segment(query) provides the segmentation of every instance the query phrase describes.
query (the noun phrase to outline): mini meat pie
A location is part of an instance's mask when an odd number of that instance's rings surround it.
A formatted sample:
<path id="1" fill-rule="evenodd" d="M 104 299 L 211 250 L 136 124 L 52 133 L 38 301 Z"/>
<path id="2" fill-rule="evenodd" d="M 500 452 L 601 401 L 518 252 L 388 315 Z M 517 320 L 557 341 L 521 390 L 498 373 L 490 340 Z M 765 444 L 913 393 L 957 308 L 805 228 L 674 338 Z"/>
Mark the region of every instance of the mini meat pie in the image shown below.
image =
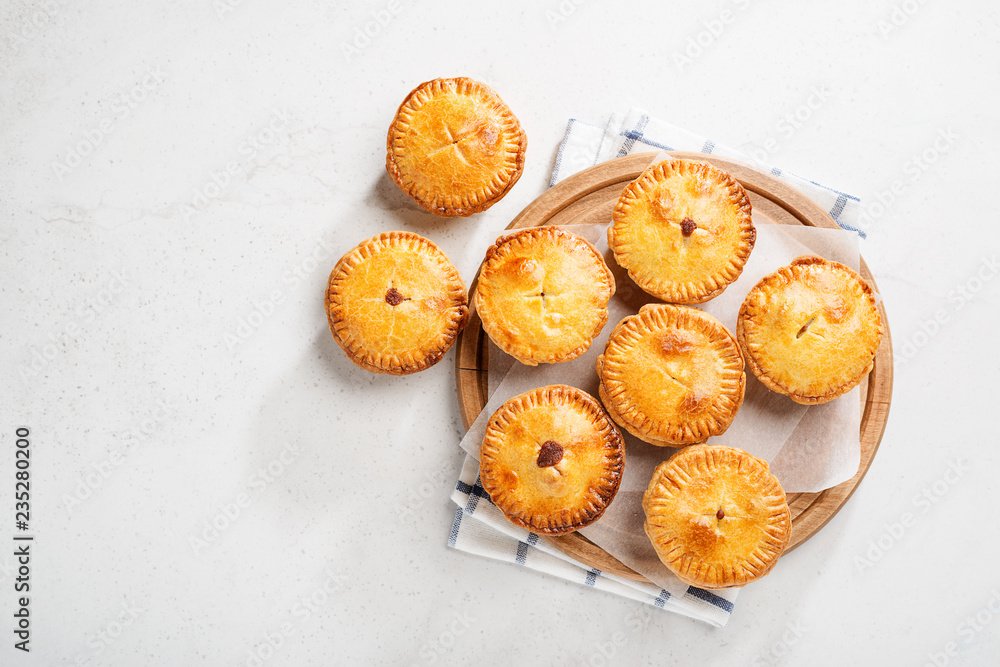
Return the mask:
<path id="1" fill-rule="evenodd" d="M 325 299 L 328 322 L 334 339 L 356 365 L 372 372 L 402 375 L 424 370 L 437 362 L 452 345 L 469 318 L 464 284 L 457 270 L 433 242 L 409 232 L 386 232 L 368 239 L 342 257 L 331 272 Z"/>
<path id="2" fill-rule="evenodd" d="M 559 227 L 544 226 L 523 229 L 501 238 L 488 251 L 480 272 L 474 302 L 485 331 L 500 349 L 527 365 L 568 361 L 584 353 L 608 320 L 607 305 L 615 290 L 615 281 L 600 253 L 586 240 Z"/>
<path id="3" fill-rule="evenodd" d="M 704 312 L 690 307 L 665 304 L 648 304 L 638 314 L 624 318 L 613 331 L 596 365 L 600 380 L 599 395 L 612 418 L 637 438 L 658 446 L 682 446 L 701 442 L 726 431 L 743 402 L 745 386 L 744 361 L 734 338 L 718 320 Z"/>
<path id="4" fill-rule="evenodd" d="M 625 463 L 625 452 L 623 439 L 596 399 L 579 389 L 563 385 L 552 385 L 539 388 L 509 399 L 490 418 L 480 453 L 480 473 L 482 484 L 494 503 L 512 523 L 534 532 L 553 535 L 571 532 L 597 521 L 613 499 L 620 485 Z"/>
<path id="5" fill-rule="evenodd" d="M 398 186 L 421 206 L 433 214 L 447 217 L 466 216 L 486 210 L 505 195 L 520 177 L 523 169 L 527 140 L 516 117 L 491 88 L 468 78 L 434 79 L 422 84 L 412 91 L 400 106 L 388 131 L 386 169 Z"/>
<path id="6" fill-rule="evenodd" d="M 661 561 L 684 582 L 700 588 L 715 589 L 742 586 L 769 573 L 788 543 L 792 527 L 790 513 L 782 487 L 770 472 L 767 463 L 737 448 L 702 445 L 682 449 L 656 468 L 642 501 L 645 518 L 645 531 Z"/>
<path id="7" fill-rule="evenodd" d="M 813 256 L 805 256 L 764 277 L 747 295 L 738 316 L 737 337 L 752 371 L 768 388 L 803 404 L 816 404 L 828 402 L 854 388 L 872 370 L 874 357 L 881 339 L 882 326 L 873 291 L 859 275 L 844 265 Z"/>
<path id="8" fill-rule="evenodd" d="M 696 304 L 712 299 L 739 277 L 755 243 L 756 232 L 751 219 L 751 203 L 742 186 L 729 174 L 707 164 L 686 160 L 672 160 L 654 163 L 624 189 L 613 212 L 613 223 L 608 230 L 608 243 L 617 261 L 643 291 L 669 303 Z"/>

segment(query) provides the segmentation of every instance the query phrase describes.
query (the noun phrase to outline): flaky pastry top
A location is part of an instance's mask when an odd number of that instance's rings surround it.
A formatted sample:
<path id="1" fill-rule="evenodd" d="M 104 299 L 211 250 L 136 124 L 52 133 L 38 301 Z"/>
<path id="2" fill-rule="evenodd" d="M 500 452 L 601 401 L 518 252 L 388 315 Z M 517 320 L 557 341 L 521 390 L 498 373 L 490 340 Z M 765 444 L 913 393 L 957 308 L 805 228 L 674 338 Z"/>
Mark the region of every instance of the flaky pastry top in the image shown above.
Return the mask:
<path id="1" fill-rule="evenodd" d="M 616 326 L 597 362 L 601 399 L 616 422 L 638 438 L 657 446 L 678 446 L 702 442 L 727 430 L 743 402 L 745 386 L 744 361 L 734 338 L 716 318 L 695 308 L 668 304 L 648 304 L 638 314 L 626 317 Z"/>
<path id="2" fill-rule="evenodd" d="M 330 329 L 336 341 L 357 365 L 374 372 L 402 375 L 420 371 L 436 363 L 451 346 L 469 317 L 465 287 L 457 270 L 432 241 L 412 233 L 394 231 L 379 234 L 363 242 L 343 256 L 335 266 L 329 278 L 325 301 Z"/>
<path id="3" fill-rule="evenodd" d="M 564 385 L 550 385 L 510 398 L 490 418 L 480 453 L 480 471 L 483 487 L 508 519 L 518 525 L 538 533 L 557 534 L 574 531 L 597 520 L 616 495 L 624 469 L 625 451 L 621 436 L 596 399 L 579 389 Z"/>
<path id="4" fill-rule="evenodd" d="M 867 282 L 847 266 L 815 256 L 804 256 L 762 278 L 746 297 L 738 315 L 737 337 L 752 371 L 769 388 L 804 404 L 816 404 L 830 401 L 857 386 L 873 367 L 873 360 L 881 339 L 882 325 L 874 294 Z"/>
<path id="5" fill-rule="evenodd" d="M 395 182 L 421 206 L 432 213 L 442 216 L 465 216 L 485 210 L 505 195 L 519 178 L 523 169 L 527 140 L 519 122 L 507 106 L 490 87 L 467 77 L 436 79 L 422 84 L 412 91 L 400 106 L 388 132 L 386 169 Z"/>
<path id="6" fill-rule="evenodd" d="M 624 189 L 613 211 L 613 223 L 608 230 L 608 243 L 616 259 L 640 288 L 659 299 L 671 303 L 692 304 L 704 302 L 716 296 L 739 277 L 755 243 L 756 232 L 752 222 L 750 200 L 742 186 L 729 174 L 710 165 L 689 160 L 671 160 L 654 163 Z"/>
<path id="7" fill-rule="evenodd" d="M 705 445 L 684 448 L 657 467 L 643 496 L 642 505 L 645 515 L 645 530 L 661 561 L 680 578 L 690 585 L 713 589 L 742 586 L 767 574 L 783 552 L 791 533 L 791 518 L 782 487 L 770 472 L 767 463 L 737 448 Z"/>
<path id="8" fill-rule="evenodd" d="M 606 323 L 608 316 L 607 305 L 615 290 L 615 281 L 601 254 L 586 240 L 560 227 L 544 226 L 523 229 L 501 238 L 487 251 L 473 299 L 484 329 L 499 348 L 527 365 L 567 361 L 583 354 Z"/>

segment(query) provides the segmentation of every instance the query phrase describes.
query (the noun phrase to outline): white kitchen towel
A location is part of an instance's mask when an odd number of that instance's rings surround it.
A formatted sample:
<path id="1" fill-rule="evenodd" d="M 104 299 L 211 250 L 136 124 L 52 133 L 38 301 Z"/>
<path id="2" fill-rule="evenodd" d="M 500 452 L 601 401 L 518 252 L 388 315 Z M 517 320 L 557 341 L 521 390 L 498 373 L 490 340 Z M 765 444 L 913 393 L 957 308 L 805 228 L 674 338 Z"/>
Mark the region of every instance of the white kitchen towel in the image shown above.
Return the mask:
<path id="1" fill-rule="evenodd" d="M 739 589 L 712 591 L 689 587 L 683 596 L 672 596 L 657 585 L 633 581 L 605 573 L 580 563 L 551 546 L 535 534 L 511 524 L 492 503 L 480 483 L 477 460 L 468 455 L 452 498 L 458 506 L 448 543 L 453 548 L 509 562 L 620 595 L 722 627 L 730 618 Z M 716 144 L 711 140 L 651 117 L 643 110 L 633 109 L 626 114 L 614 113 L 604 125 L 591 125 L 571 118 L 557 155 L 550 186 L 582 170 L 609 159 L 642 152 L 679 151 L 708 153 L 743 161 L 792 184 L 823 207 L 842 228 L 864 235 L 856 225 L 861 210 L 858 198 L 759 162 L 737 151 Z"/>
<path id="2" fill-rule="evenodd" d="M 721 627 L 728 623 L 738 591 L 734 589 L 714 592 L 690 587 L 682 597 L 674 596 L 654 584 L 628 580 L 581 564 L 548 544 L 537 535 L 509 522 L 492 502 L 480 483 L 478 460 L 467 456 L 452 498 L 458 506 L 448 543 L 451 547 L 537 570 L 579 583 L 646 603 L 652 606 L 673 611 Z"/>
<path id="3" fill-rule="evenodd" d="M 862 209 L 858 198 L 764 163 L 754 160 L 751 156 L 718 144 L 711 140 L 652 117 L 642 109 L 631 109 L 627 114 L 614 113 L 603 127 L 571 119 L 558 153 L 550 184 L 552 186 L 573 174 L 610 159 L 643 152 L 675 151 L 700 152 L 738 160 L 790 183 L 824 208 L 841 227 L 866 237 L 858 222 Z"/>

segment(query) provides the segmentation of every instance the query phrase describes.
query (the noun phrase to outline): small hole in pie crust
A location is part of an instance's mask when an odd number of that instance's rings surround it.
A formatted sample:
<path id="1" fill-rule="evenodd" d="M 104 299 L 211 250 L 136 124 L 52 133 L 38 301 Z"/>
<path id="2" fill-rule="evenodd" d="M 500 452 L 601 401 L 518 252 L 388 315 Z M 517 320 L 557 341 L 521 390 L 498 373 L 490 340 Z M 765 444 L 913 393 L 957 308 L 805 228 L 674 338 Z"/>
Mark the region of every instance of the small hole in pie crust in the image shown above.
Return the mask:
<path id="1" fill-rule="evenodd" d="M 553 466 L 559 463 L 563 459 L 564 452 L 563 448 L 556 442 L 549 440 L 542 445 L 538 455 L 536 463 L 541 468 Z"/>
<path id="2" fill-rule="evenodd" d="M 681 232 L 684 237 L 690 237 L 697 228 L 697 224 L 689 217 L 685 217 L 681 223 Z"/>
<path id="3" fill-rule="evenodd" d="M 801 327 L 796 336 L 796 340 L 797 339 L 801 338 L 808 330 L 811 325 L 815 322 L 816 316 L 814 315 Z"/>
<path id="4" fill-rule="evenodd" d="M 396 306 L 406 300 L 396 288 L 392 287 L 387 290 L 385 297 L 385 301 L 391 306 Z"/>

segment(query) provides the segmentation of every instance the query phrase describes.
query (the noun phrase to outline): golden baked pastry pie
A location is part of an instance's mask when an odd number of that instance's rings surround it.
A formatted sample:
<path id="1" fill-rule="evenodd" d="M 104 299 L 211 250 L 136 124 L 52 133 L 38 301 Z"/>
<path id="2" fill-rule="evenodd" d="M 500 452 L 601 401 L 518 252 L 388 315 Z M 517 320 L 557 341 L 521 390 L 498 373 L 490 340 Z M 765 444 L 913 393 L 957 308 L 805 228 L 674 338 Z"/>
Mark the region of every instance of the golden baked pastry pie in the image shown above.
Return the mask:
<path id="1" fill-rule="evenodd" d="M 563 385 L 552 385 L 535 389 L 507 400 L 490 418 L 480 453 L 480 474 L 482 484 L 494 503 L 512 523 L 532 531 L 549 535 L 571 532 L 597 521 L 613 499 L 620 485 L 625 461 L 624 440 L 596 399 L 580 389 Z"/>
<path id="2" fill-rule="evenodd" d="M 700 303 L 715 297 L 739 277 L 755 243 L 756 232 L 752 222 L 750 201 L 742 186 L 729 174 L 710 165 L 688 160 L 671 160 L 654 163 L 624 189 L 613 211 L 613 223 L 608 230 L 608 243 L 617 261 L 644 291 L 666 302 L 686 304 Z"/>
<path id="3" fill-rule="evenodd" d="M 596 365 L 600 380 L 599 395 L 612 418 L 637 438 L 658 446 L 682 446 L 701 442 L 726 431 L 743 402 L 745 386 L 744 361 L 735 340 L 728 330 L 713 316 L 691 307 L 666 304 L 647 304 L 635 315 L 624 318 L 613 331 Z"/>
<path id="4" fill-rule="evenodd" d="M 335 266 L 329 278 L 325 301 L 330 329 L 335 340 L 355 364 L 371 372 L 403 375 L 423 370 L 438 362 L 451 346 L 469 318 L 465 287 L 457 270 L 432 241 L 411 233 L 394 231 L 379 234 L 363 242 L 343 256 Z"/>
<path id="5" fill-rule="evenodd" d="M 737 337 L 753 373 L 771 390 L 790 396 L 796 402 L 809 405 L 827 402 L 855 388 L 872 369 L 882 333 L 882 324 L 872 289 L 857 273 L 842 264 L 813 256 L 804 256 L 766 276 L 747 294 L 738 316 Z"/>
<path id="6" fill-rule="evenodd" d="M 645 518 L 645 531 L 661 561 L 684 582 L 700 588 L 715 589 L 742 586 L 769 573 L 786 546 L 792 530 L 791 518 L 784 491 L 765 462 L 737 448 L 702 445 L 684 448 L 656 468 L 642 501 Z"/>
<path id="7" fill-rule="evenodd" d="M 522 229 L 499 239 L 487 252 L 475 290 L 474 303 L 485 331 L 500 349 L 527 365 L 563 362 L 583 354 L 606 323 L 608 316 L 607 305 L 615 290 L 615 281 L 601 254 L 585 239 L 559 227 L 546 226 Z"/>
<path id="8" fill-rule="evenodd" d="M 393 180 L 422 207 L 437 216 L 465 216 L 484 211 L 504 196 L 520 177 L 523 169 L 527 140 L 517 118 L 490 87 L 468 78 L 434 79 L 422 84 L 412 91 L 400 106 L 388 131 L 386 168 Z"/>

